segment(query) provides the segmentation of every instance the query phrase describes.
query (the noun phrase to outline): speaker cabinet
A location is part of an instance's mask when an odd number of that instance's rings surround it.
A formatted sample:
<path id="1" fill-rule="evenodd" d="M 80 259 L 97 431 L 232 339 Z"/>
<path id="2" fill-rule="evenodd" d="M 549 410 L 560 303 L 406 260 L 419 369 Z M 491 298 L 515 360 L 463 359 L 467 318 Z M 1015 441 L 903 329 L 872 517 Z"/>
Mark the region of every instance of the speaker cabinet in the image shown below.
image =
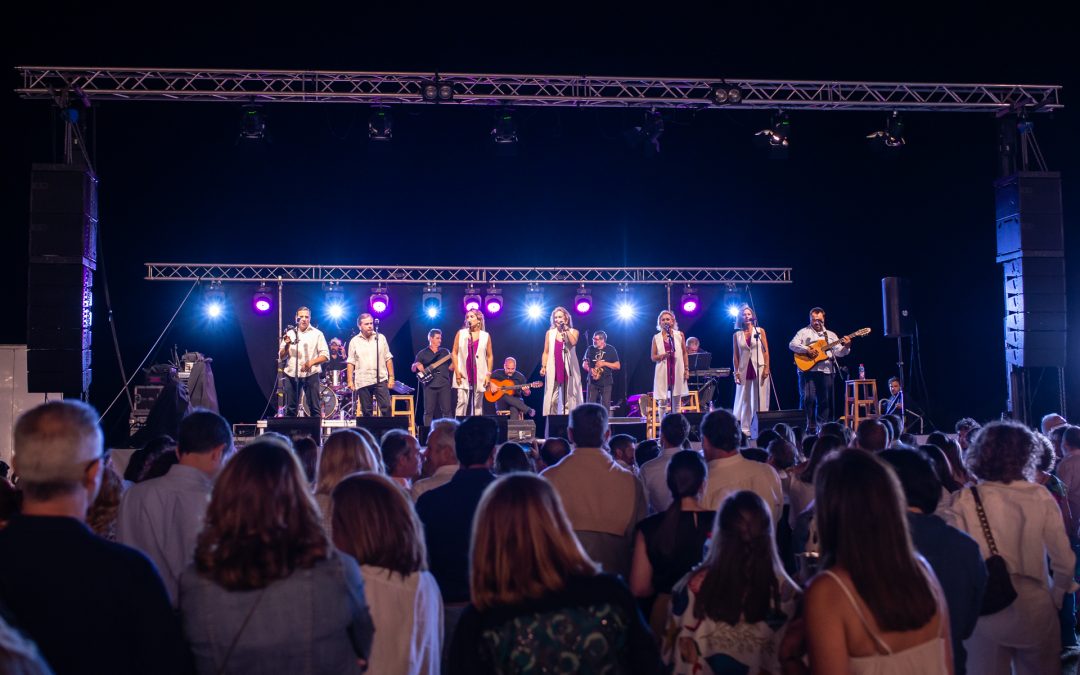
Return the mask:
<path id="1" fill-rule="evenodd" d="M 882 279 L 882 293 L 884 332 L 885 337 L 890 338 L 910 337 L 914 332 L 914 316 L 911 310 L 911 303 L 910 282 L 906 279 L 895 277 L 887 277 Z"/>

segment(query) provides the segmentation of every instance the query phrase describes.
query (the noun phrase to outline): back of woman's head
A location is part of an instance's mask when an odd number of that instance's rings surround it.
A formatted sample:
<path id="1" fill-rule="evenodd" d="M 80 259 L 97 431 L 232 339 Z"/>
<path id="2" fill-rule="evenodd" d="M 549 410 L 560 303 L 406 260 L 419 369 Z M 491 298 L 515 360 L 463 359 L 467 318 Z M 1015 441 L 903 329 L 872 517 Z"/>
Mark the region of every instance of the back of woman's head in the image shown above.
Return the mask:
<path id="1" fill-rule="evenodd" d="M 514 472 L 535 472 L 535 468 L 527 451 L 520 444 L 513 442 L 507 442 L 502 444 L 496 452 L 494 470 L 495 475 L 502 475 Z"/>
<path id="2" fill-rule="evenodd" d="M 923 451 L 932 462 L 935 474 L 940 482 L 940 486 L 950 493 L 955 492 L 964 486 L 955 479 L 955 472 L 945 453 L 939 446 L 927 443 L 919 446 L 919 449 Z"/>
<path id="3" fill-rule="evenodd" d="M 422 528 L 411 501 L 396 483 L 380 473 L 364 472 L 350 475 L 339 482 L 332 492 L 333 510 L 332 522 L 333 542 L 336 547 L 354 558 L 361 564 L 384 568 L 405 576 L 426 569 L 426 552 Z"/>
<path id="4" fill-rule="evenodd" d="M 1037 458 L 1035 437 L 1027 427 L 1019 423 L 1011 421 L 995 421 L 981 428 L 969 442 L 967 457 L 968 467 L 980 481 L 994 481 L 1007 483 L 1032 479 Z"/>
<path id="5" fill-rule="evenodd" d="M 583 551 L 574 533 L 557 494 L 547 480 L 532 474 L 514 473 L 499 478 L 486 489 L 474 517 L 470 559 L 471 595 L 472 603 L 479 609 L 518 603 L 526 599 L 535 599 L 565 587 L 566 579 L 573 575 L 594 575 L 598 568 Z"/>
<path id="6" fill-rule="evenodd" d="M 815 481 L 815 512 L 824 568 L 838 566 L 847 570 L 856 589 L 873 614 L 880 628 L 885 631 L 905 631 L 922 627 L 936 613 L 936 603 L 925 574 L 915 556 L 907 525 L 904 493 L 893 471 L 879 459 L 862 450 L 848 449 L 831 455 L 819 467 Z"/>
<path id="7" fill-rule="evenodd" d="M 829 453 L 846 447 L 846 443 L 842 438 L 832 435 L 819 436 L 814 442 L 809 455 L 809 459 L 805 468 L 799 476 L 804 483 L 813 484 L 817 470 L 821 463 Z"/>
<path id="8" fill-rule="evenodd" d="M 1049 472 L 1053 470 L 1059 460 L 1054 443 L 1045 435 L 1039 432 L 1032 432 L 1036 442 L 1036 471 Z"/>
<path id="9" fill-rule="evenodd" d="M 379 462 L 373 449 L 361 434 L 351 429 L 342 429 L 331 434 L 324 444 L 318 468 L 315 493 L 329 495 L 340 480 L 352 473 L 363 471 L 379 471 Z"/>
<path id="10" fill-rule="evenodd" d="M 258 440 L 242 448 L 225 466 L 215 483 L 199 537 L 195 557 L 197 572 L 229 590 L 246 590 L 264 587 L 274 580 L 287 577 L 297 568 L 308 568 L 328 555 L 329 545 L 317 508 L 310 493 L 298 460 L 292 451 L 279 442 Z"/>
<path id="11" fill-rule="evenodd" d="M 666 483 L 675 503 L 685 497 L 693 497 L 701 491 L 706 475 L 706 466 L 704 460 L 698 452 L 690 450 L 682 450 L 672 456 L 667 468 L 666 477 Z"/>
<path id="12" fill-rule="evenodd" d="M 695 616 L 701 618 L 705 616 L 734 625 L 742 621 L 752 623 L 766 619 L 772 609 L 778 611 L 780 580 L 786 578 L 777 556 L 770 513 L 762 498 L 752 491 L 740 491 L 728 497 L 720 506 L 714 525 L 711 547 L 703 563 L 706 572 L 695 608 Z"/>

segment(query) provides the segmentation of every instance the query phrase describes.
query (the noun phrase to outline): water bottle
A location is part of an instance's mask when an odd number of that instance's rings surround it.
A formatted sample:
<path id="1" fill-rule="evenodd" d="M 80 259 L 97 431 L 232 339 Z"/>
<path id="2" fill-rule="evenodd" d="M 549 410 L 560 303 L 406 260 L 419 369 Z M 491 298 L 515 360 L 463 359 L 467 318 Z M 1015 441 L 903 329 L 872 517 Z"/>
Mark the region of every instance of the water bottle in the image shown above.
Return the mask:
<path id="1" fill-rule="evenodd" d="M 858 371 L 858 375 L 860 380 L 865 380 L 866 376 L 864 364 L 859 364 Z"/>

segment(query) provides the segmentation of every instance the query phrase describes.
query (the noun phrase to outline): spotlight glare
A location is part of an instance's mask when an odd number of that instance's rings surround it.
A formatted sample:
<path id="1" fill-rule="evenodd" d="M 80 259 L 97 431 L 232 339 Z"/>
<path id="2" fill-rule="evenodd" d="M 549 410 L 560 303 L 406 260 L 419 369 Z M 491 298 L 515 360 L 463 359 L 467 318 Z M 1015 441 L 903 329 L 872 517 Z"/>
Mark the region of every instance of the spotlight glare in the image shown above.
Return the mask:
<path id="1" fill-rule="evenodd" d="M 442 294 L 441 289 L 437 284 L 429 283 L 425 287 L 422 297 L 422 306 L 424 314 L 429 318 L 433 319 L 437 317 L 441 311 L 442 303 Z"/>
<path id="2" fill-rule="evenodd" d="M 543 314 L 543 308 L 541 304 L 533 302 L 526 306 L 526 315 L 531 320 L 539 320 Z"/>
<path id="3" fill-rule="evenodd" d="M 208 286 L 204 294 L 204 311 L 207 316 L 212 319 L 216 319 L 220 317 L 224 314 L 226 306 L 226 297 L 221 285 L 221 281 L 211 281 Z"/>
<path id="4" fill-rule="evenodd" d="M 439 309 L 433 306 L 429 306 L 424 310 L 427 317 L 433 319 L 437 317 L 439 313 Z"/>
<path id="5" fill-rule="evenodd" d="M 345 307 L 341 304 L 335 303 L 328 306 L 327 313 L 330 318 L 334 320 L 340 320 L 345 315 Z"/>
<path id="6" fill-rule="evenodd" d="M 632 303 L 625 300 L 619 302 L 616 308 L 616 313 L 618 318 L 623 321 L 628 321 L 633 319 L 636 315 L 636 311 Z"/>
<path id="7" fill-rule="evenodd" d="M 224 311 L 222 303 L 215 301 L 211 301 L 206 308 L 206 313 L 209 318 L 215 319 L 220 317 Z"/>
<path id="8" fill-rule="evenodd" d="M 733 318 L 737 318 L 739 314 L 739 306 L 732 304 L 727 305 L 727 314 Z"/>

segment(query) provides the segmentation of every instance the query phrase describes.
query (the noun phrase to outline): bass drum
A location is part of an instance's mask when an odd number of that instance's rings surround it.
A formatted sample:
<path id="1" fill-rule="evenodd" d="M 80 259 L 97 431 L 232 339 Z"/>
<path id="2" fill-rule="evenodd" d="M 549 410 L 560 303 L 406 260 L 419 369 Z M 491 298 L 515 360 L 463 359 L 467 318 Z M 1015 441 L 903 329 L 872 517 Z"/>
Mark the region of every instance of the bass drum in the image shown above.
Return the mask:
<path id="1" fill-rule="evenodd" d="M 337 412 L 338 404 L 338 398 L 336 393 L 328 386 L 323 386 L 320 391 L 321 415 L 323 419 L 331 418 Z M 302 392 L 301 397 L 300 408 L 305 416 L 312 416 L 306 398 L 306 392 Z"/>

